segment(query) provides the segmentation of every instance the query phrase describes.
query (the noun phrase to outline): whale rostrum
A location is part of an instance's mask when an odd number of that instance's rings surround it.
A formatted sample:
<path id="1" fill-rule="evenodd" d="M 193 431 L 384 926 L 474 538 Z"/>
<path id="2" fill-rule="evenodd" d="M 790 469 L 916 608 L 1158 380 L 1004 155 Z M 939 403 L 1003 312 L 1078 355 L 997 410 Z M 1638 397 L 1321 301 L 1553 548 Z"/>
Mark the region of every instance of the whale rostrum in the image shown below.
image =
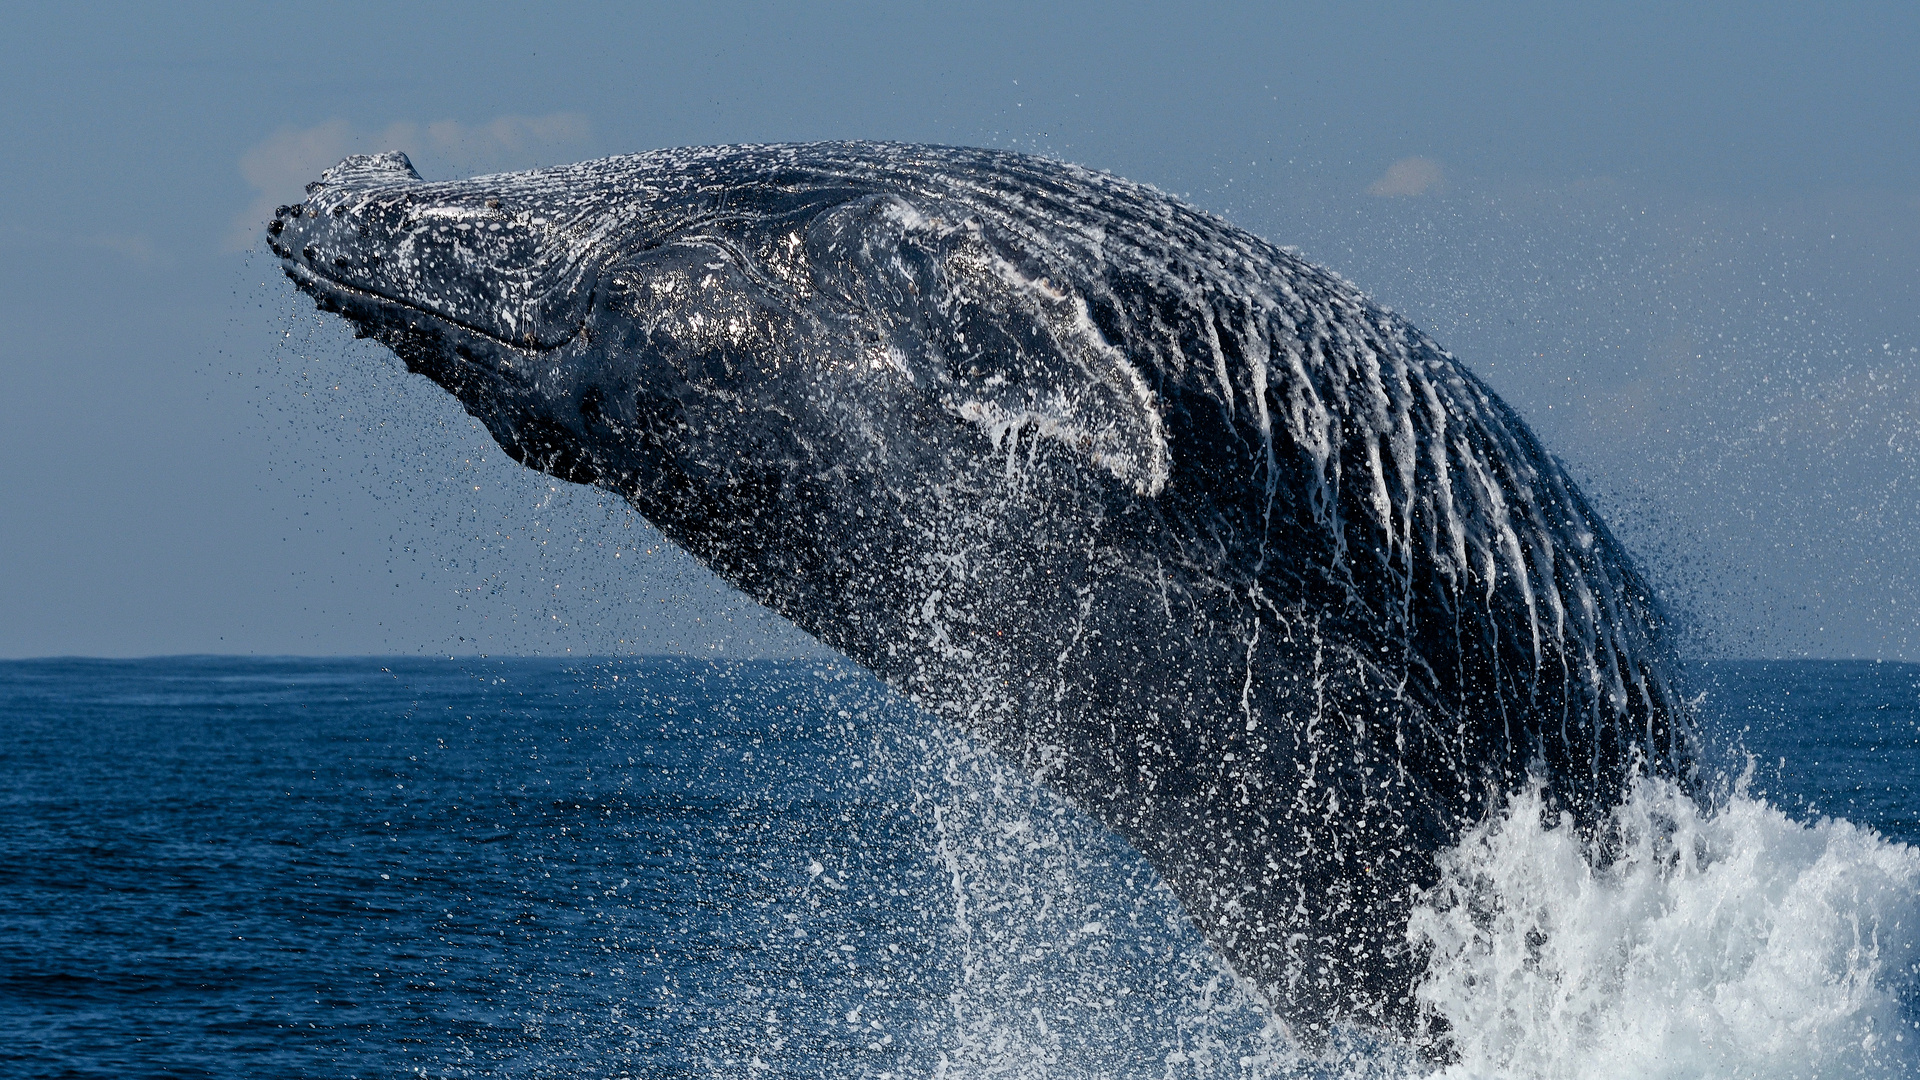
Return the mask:
<path id="1" fill-rule="evenodd" d="M 1073 165 L 1005 152 L 875 142 L 672 149 L 523 173 L 428 184 L 399 153 L 347 158 L 273 219 L 268 240 L 296 285 L 455 395 L 516 460 L 566 480 L 608 487 L 724 579 L 1022 766 L 1125 837 L 1150 861 L 1212 945 L 1284 1015 L 1310 1031 L 1334 1020 L 1405 1024 L 1419 961 L 1405 938 L 1410 904 L 1436 877 L 1432 855 L 1532 776 L 1578 822 L 1600 822 L 1637 770 L 1686 777 L 1692 728 L 1674 682 L 1658 605 L 1621 547 L 1519 417 L 1453 356 L 1333 274 L 1153 189 Z"/>

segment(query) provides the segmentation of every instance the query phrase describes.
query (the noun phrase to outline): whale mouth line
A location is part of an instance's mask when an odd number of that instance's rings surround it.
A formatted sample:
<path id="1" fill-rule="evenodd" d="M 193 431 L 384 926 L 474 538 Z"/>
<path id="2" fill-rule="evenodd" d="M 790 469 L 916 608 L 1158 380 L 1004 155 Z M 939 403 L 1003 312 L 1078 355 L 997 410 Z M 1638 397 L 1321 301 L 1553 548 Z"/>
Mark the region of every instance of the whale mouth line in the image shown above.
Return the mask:
<path id="1" fill-rule="evenodd" d="M 284 270 L 297 286 L 310 293 L 324 287 L 379 303 L 390 304 L 433 319 L 486 340 L 503 348 L 524 353 L 538 353 L 555 351 L 575 341 L 584 330 L 584 321 L 573 326 L 566 335 L 550 342 L 535 340 L 517 341 L 401 297 L 394 296 L 370 287 L 347 282 L 317 267 L 282 258 Z"/>

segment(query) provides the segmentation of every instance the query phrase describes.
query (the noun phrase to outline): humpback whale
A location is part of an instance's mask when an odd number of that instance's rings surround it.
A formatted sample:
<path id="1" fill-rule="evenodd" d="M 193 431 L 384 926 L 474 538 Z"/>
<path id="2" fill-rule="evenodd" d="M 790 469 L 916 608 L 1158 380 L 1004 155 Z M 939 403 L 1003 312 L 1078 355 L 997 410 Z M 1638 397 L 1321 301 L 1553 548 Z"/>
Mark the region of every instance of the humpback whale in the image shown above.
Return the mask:
<path id="1" fill-rule="evenodd" d="M 543 170 L 425 183 L 401 153 L 348 157 L 274 215 L 267 240 L 296 286 L 453 394 L 519 462 L 566 480 L 610 488 L 722 578 L 1019 764 L 1126 838 L 1150 861 L 1211 945 L 1283 1015 L 1308 1032 L 1334 1022 L 1406 1025 L 1420 961 L 1405 935 L 1410 906 L 1437 878 L 1433 855 L 1529 782 L 1578 823 L 1597 828 L 1637 772 L 1688 776 L 1692 725 L 1677 689 L 1659 605 L 1621 546 L 1519 417 L 1447 350 L 1334 274 L 1152 188 L 1071 164 L 997 151 L 877 142 L 669 149 Z"/>

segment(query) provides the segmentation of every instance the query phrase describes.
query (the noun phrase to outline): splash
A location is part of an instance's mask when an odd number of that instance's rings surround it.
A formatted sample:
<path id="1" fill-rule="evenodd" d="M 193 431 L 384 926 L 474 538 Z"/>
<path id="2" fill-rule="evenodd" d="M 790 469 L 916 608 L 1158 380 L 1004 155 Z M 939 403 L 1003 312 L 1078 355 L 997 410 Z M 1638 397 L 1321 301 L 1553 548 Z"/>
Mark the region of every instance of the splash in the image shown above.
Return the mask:
<path id="1" fill-rule="evenodd" d="M 1920 1034 L 1913 1011 L 1920 924 L 1920 852 L 1840 819 L 1798 823 L 1739 784 L 1706 810 L 1664 781 L 1640 783 L 1597 840 L 1588 838 L 1550 809 L 1538 786 L 1527 790 L 1439 858 L 1443 881 L 1416 906 L 1409 928 L 1410 940 L 1432 953 L 1416 994 L 1431 1042 L 1455 1059 L 1440 1075 L 1450 1078 L 1721 1077 L 1908 1076 L 1920 1071 Z"/>
<path id="2" fill-rule="evenodd" d="M 920 1032 L 936 1077 L 1056 1078 L 1113 1075 L 1116 1069 L 1169 1078 L 1238 1075 L 1245 1064 L 1295 1058 L 1288 1030 L 1216 956 L 1186 921 L 1174 896 L 1135 852 L 1017 769 L 956 730 L 938 728 L 913 789 L 917 811 L 932 821 L 933 852 L 946 885 L 944 960 L 955 976 L 943 1010 Z"/>
<path id="3" fill-rule="evenodd" d="M 1527 787 L 1438 857 L 1442 880 L 1415 903 L 1407 935 L 1428 957 L 1415 992 L 1422 1026 L 1411 1038 L 1341 1026 L 1326 1040 L 1300 1040 L 1201 940 L 1149 866 L 1097 824 L 965 735 L 932 723 L 899 749 L 915 817 L 929 822 L 928 853 L 942 884 L 925 928 L 943 939 L 934 954 L 955 973 L 943 1004 L 918 1025 L 912 1055 L 928 1075 L 947 1077 L 1400 1080 L 1920 1076 L 1920 851 L 1841 819 L 1798 821 L 1733 780 L 1707 806 L 1665 780 L 1641 780 L 1596 834 L 1562 818 L 1541 786 Z"/>

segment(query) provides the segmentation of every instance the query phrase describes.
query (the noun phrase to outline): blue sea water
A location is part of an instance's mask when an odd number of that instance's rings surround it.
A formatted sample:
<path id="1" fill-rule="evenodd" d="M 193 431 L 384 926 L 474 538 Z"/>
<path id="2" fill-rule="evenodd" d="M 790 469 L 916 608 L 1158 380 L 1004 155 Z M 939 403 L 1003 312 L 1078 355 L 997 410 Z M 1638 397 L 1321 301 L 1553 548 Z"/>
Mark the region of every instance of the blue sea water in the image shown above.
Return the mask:
<path id="1" fill-rule="evenodd" d="M 1287 1038 L 1221 970 L 1141 859 L 1080 815 L 846 665 L 788 662 L 200 658 L 0 662 L 0 1076 L 21 1077 L 1284 1075 L 1301 1067 Z M 1722 663 L 1700 672 L 1713 768 L 1732 776 L 1752 761 L 1746 789 L 1806 823 L 1831 814 L 1900 842 L 1920 842 L 1920 666 L 1845 662 Z M 1358 1046 L 1334 1072 L 1380 1074 L 1424 1068 L 1391 1048 Z"/>

